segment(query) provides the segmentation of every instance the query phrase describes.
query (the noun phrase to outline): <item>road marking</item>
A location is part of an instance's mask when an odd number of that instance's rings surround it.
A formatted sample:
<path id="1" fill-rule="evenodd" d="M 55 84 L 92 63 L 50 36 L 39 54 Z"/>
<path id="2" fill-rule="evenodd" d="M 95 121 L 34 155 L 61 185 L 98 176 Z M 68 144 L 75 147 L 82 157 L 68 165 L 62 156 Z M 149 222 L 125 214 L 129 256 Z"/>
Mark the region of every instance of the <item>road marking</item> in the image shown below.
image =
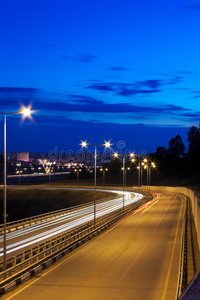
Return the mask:
<path id="1" fill-rule="evenodd" d="M 141 213 L 140 215 L 144 214 L 146 211 L 159 201 L 158 199 L 157 201 L 155 201 L 142 212 Z"/>
<path id="2" fill-rule="evenodd" d="M 58 267 L 74 256 L 77 255 L 78 251 L 77 251 L 73 254 L 72 254 L 60 263 L 54 267 L 50 267 L 52 268 L 50 270 L 45 272 L 41 277 L 36 279 L 32 282 L 19 290 L 19 291 L 12 295 L 8 298 L 5 299 L 7 300 L 12 299 L 14 297 L 30 286 L 32 285 L 39 280 L 44 277 L 49 273 L 51 272 Z M 112 228 L 107 230 L 105 233 L 101 234 L 101 236 L 97 237 L 96 237 L 95 241 L 99 239 L 110 232 L 110 231 L 114 229 L 116 227 L 112 227 Z M 79 250 L 81 250 L 80 247 Z"/>
<path id="3" fill-rule="evenodd" d="M 171 196 L 162 204 L 161 204 L 159 208 L 146 220 L 130 238 L 129 240 L 114 257 L 105 264 L 99 271 L 94 274 L 92 278 L 91 278 L 87 281 L 88 283 L 98 276 L 104 269 L 108 266 L 118 257 L 123 253 L 130 244 L 132 241 L 143 228 L 155 214 L 155 213 L 159 211 L 161 207 L 167 203 L 170 200 Z M 128 217 L 128 220 L 126 220 L 120 225 L 119 226 L 119 228 L 126 223 L 129 219 Z M 133 217 L 137 214 L 133 214 L 129 217 Z M 115 228 L 119 225 L 117 224 L 115 224 Z"/>
<path id="4" fill-rule="evenodd" d="M 156 228 L 154 230 L 149 239 L 143 248 L 132 263 L 131 264 L 121 277 L 116 283 L 117 286 L 120 282 L 126 275 L 132 267 L 140 257 L 152 239 L 158 228 L 161 222 L 169 208 L 172 204 L 173 204 L 177 197 L 177 194 L 174 199 L 172 201 L 168 206 L 162 216 L 157 224 Z"/>
<path id="5" fill-rule="evenodd" d="M 176 229 L 176 231 L 174 243 L 171 256 L 170 261 L 170 262 L 167 275 L 165 283 L 163 295 L 162 294 L 162 299 L 160 300 L 164 300 L 166 296 L 168 284 L 169 284 L 169 279 L 171 271 L 173 259 L 174 255 L 175 247 L 178 235 L 178 232 L 180 221 L 181 216 L 182 212 L 183 205 L 183 201 L 182 200 L 182 204 L 179 216 L 178 223 Z"/>

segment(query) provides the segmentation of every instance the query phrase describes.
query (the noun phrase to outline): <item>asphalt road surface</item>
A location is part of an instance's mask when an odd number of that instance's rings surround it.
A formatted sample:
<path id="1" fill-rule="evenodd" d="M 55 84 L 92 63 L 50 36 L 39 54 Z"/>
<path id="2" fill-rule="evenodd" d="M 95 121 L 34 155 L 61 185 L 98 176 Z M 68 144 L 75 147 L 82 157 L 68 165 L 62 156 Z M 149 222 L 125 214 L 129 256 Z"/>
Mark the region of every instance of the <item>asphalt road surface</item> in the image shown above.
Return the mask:
<path id="1" fill-rule="evenodd" d="M 175 300 L 179 273 L 179 266 L 181 242 L 181 237 L 185 200 L 183 195 L 154 193 L 154 199 L 141 207 L 139 209 L 115 224 L 108 230 L 83 245 L 76 250 L 20 286 L 2 297 L 2 299 L 25 300 L 55 299 L 80 300 L 145 300 Z"/>
<path id="2" fill-rule="evenodd" d="M 7 235 L 7 259 L 19 254 L 32 248 L 43 243 L 61 235 L 74 229 L 83 224 L 93 220 L 94 216 L 94 205 L 91 206 L 67 213 L 67 214 L 58 216 L 53 219 L 44 221 L 9 233 Z M 108 192 L 118 193 L 118 198 L 100 203 L 96 205 L 96 218 L 100 217 L 120 208 L 122 208 L 123 204 L 123 200 L 122 191 L 111 190 Z M 131 192 L 125 192 L 124 199 L 126 205 L 133 203 L 137 201 L 143 197 L 143 195 Z M 3 235 L 0 238 L 0 264 L 3 260 Z"/>

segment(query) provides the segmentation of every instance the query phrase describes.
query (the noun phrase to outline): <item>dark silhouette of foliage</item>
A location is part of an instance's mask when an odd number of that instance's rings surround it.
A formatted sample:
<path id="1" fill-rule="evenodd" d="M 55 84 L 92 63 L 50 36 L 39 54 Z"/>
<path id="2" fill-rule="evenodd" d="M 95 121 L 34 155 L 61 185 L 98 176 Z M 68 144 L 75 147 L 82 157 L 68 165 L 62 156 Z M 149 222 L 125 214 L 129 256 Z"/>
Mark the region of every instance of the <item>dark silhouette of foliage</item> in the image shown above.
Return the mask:
<path id="1" fill-rule="evenodd" d="M 171 138 L 171 140 L 169 142 L 169 146 L 168 151 L 167 149 L 168 155 L 169 155 L 174 158 L 178 158 L 182 156 L 183 155 L 185 151 L 185 147 L 180 136 L 180 135 L 175 136 L 177 137 Z"/>
<path id="2" fill-rule="evenodd" d="M 195 160 L 200 158 L 200 128 L 198 128 L 194 126 L 192 126 L 189 131 L 188 134 L 188 141 L 189 143 L 188 154 L 190 158 L 190 159 Z"/>

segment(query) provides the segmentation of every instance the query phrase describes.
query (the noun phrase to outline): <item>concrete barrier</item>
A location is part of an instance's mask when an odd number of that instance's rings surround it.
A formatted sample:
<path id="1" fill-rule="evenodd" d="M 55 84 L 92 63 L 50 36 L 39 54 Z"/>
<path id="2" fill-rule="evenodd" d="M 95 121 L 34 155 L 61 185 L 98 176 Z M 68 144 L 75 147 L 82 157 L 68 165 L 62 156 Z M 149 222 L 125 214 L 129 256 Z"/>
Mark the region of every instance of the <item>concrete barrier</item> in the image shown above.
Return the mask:
<path id="1" fill-rule="evenodd" d="M 190 189 L 183 187 L 176 187 L 158 186 L 151 186 L 150 189 L 151 191 L 158 192 L 170 192 L 179 193 L 183 194 L 187 196 L 191 199 L 192 212 L 194 217 L 195 227 L 196 227 L 198 243 L 199 248 L 200 250 L 200 199 L 196 193 Z"/>

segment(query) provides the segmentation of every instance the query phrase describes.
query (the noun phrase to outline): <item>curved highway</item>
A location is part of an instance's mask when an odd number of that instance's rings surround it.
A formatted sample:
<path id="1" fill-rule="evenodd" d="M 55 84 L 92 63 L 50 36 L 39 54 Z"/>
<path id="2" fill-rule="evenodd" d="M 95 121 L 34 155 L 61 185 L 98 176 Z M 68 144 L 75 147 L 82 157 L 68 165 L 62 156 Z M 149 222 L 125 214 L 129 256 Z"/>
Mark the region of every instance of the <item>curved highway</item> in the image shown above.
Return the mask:
<path id="1" fill-rule="evenodd" d="M 90 205 L 92 206 L 87 207 L 61 215 L 50 220 L 45 221 L 11 232 L 7 234 L 7 259 L 11 257 L 34 247 L 44 242 L 54 238 L 74 229 L 79 226 L 90 221 L 94 219 L 94 205 Z M 118 193 L 118 198 L 100 203 L 97 203 L 96 208 L 96 218 L 100 217 L 116 210 L 123 207 L 123 192 L 115 190 L 104 190 L 111 193 Z M 129 192 L 125 192 L 124 197 L 124 202 L 126 206 L 137 201 L 143 197 L 143 195 L 137 193 Z M 3 236 L 0 237 L 0 262 L 4 261 L 3 260 Z"/>
<path id="2" fill-rule="evenodd" d="M 82 300 L 123 300 L 176 300 L 176 295 L 179 276 L 179 270 L 181 243 L 181 237 L 185 203 L 185 198 L 183 195 L 170 193 L 158 193 L 154 193 L 154 198 L 125 218 L 110 227 L 110 229 L 84 244 L 39 274 L 12 291 L 2 297 L 2 299 L 25 300 L 47 299 L 51 300 L 55 299 Z"/>

